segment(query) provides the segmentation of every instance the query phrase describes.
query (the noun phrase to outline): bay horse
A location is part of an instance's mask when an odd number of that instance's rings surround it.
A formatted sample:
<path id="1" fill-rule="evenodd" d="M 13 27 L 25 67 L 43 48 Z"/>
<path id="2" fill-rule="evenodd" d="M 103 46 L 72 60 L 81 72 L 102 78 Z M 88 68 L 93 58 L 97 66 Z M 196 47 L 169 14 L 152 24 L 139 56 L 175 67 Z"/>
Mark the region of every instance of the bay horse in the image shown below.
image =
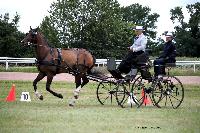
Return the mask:
<path id="1" fill-rule="evenodd" d="M 74 93 L 74 98 L 72 98 L 69 104 L 70 106 L 74 106 L 75 104 L 75 100 L 78 99 L 79 91 L 80 93 L 81 88 L 89 82 L 89 80 L 86 75 L 92 69 L 95 64 L 95 57 L 88 51 L 84 49 L 79 49 L 75 48 L 69 49 L 51 48 L 48 42 L 44 36 L 39 30 L 39 28 L 33 29 L 30 26 L 30 31 L 26 34 L 25 38 L 21 41 L 22 44 L 26 46 L 33 46 L 35 49 L 37 62 L 37 67 L 39 71 L 39 73 L 36 78 L 33 82 L 33 85 L 36 96 L 41 100 L 43 100 L 43 96 L 37 91 L 37 83 L 41 80 L 46 76 L 47 76 L 46 89 L 48 91 L 55 96 L 62 99 L 63 98 L 62 94 L 57 93 L 50 89 L 50 86 L 54 76 L 57 74 L 62 73 L 70 73 L 74 75 L 75 77 L 76 88 L 73 93 Z"/>

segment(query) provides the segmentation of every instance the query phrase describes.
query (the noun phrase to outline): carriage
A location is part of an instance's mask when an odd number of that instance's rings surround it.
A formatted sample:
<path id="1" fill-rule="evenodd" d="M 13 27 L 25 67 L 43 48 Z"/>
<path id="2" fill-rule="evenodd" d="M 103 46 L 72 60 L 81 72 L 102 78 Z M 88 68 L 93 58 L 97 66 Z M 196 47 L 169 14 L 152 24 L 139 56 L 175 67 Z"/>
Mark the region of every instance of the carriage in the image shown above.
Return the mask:
<path id="1" fill-rule="evenodd" d="M 110 71 L 112 76 L 102 80 L 99 84 L 96 92 L 98 101 L 103 105 L 107 104 L 111 104 L 113 103 L 113 99 L 116 100 L 118 105 L 122 107 L 141 107 L 142 105 L 147 106 L 145 105 L 149 102 L 153 105 L 159 107 L 157 108 L 166 107 L 168 108 L 171 107 L 175 109 L 179 107 L 183 101 L 184 97 L 184 88 L 181 82 L 177 77 L 173 76 L 170 75 L 170 70 L 177 65 L 174 64 L 176 63 L 170 63 L 165 65 L 166 69 L 167 69 L 167 73 L 165 76 L 159 77 L 154 77 L 153 75 L 149 75 L 149 70 L 152 65 L 149 59 L 147 62 L 138 63 L 135 68 L 135 65 L 134 67 L 129 74 L 119 79 L 111 72 L 110 68 L 115 68 L 112 66 L 116 66 L 115 62 L 113 58 L 109 58 L 111 59 L 108 59 L 108 66 L 107 64 L 108 71 Z M 127 79 L 126 77 L 132 77 Z"/>
<path id="2" fill-rule="evenodd" d="M 146 99 L 149 98 L 152 104 L 160 108 L 165 106 L 167 107 L 171 106 L 174 108 L 178 108 L 181 104 L 183 100 L 184 96 L 184 89 L 182 84 L 178 78 L 170 75 L 169 72 L 171 68 L 175 66 L 175 64 L 167 64 L 168 72 L 166 76 L 162 77 L 156 77 L 152 76 L 149 70 L 151 66 L 151 63 L 148 57 L 148 53 L 144 53 L 139 57 L 139 61 L 134 67 L 128 75 L 124 76 L 115 72 L 116 67 L 116 63 L 114 58 L 109 58 L 107 65 L 108 70 L 112 76 L 100 75 L 96 75 L 90 74 L 90 71 L 93 67 L 95 63 L 95 59 L 90 52 L 84 49 L 66 49 L 52 48 L 48 45 L 48 41 L 47 41 L 42 33 L 38 31 L 38 28 L 34 29 L 30 28 L 30 31 L 22 41 L 23 45 L 35 47 L 36 52 L 37 60 L 37 65 L 39 72 L 38 76 L 33 82 L 34 90 L 37 97 L 41 100 L 43 100 L 43 96 L 37 91 L 37 83 L 47 75 L 46 90 L 55 96 L 59 98 L 64 98 L 61 94 L 57 93 L 50 89 L 50 86 L 54 76 L 59 73 L 72 73 L 75 77 L 76 88 L 74 91 L 74 99 L 71 99 L 69 105 L 74 107 L 75 102 L 78 98 L 81 88 L 85 85 L 91 80 L 99 82 L 96 93 L 98 101 L 103 105 L 110 104 L 114 102 L 118 105 L 122 107 L 132 107 L 134 106 L 139 107 L 146 103 Z M 142 76 L 136 76 L 139 72 Z"/>
<path id="3" fill-rule="evenodd" d="M 126 75 L 121 79 L 117 79 L 113 75 L 110 77 L 112 80 L 102 80 L 99 84 L 96 92 L 98 101 L 103 105 L 108 104 L 112 104 L 114 97 L 114 100 L 116 100 L 118 105 L 122 107 L 137 107 L 146 106 L 149 102 L 153 105 L 159 107 L 157 108 L 166 107 L 168 108 L 171 107 L 175 109 L 179 107 L 183 101 L 184 97 L 184 88 L 181 82 L 177 77 L 173 76 L 170 75 L 170 70 L 177 65 L 174 64 L 176 63 L 165 64 L 167 70 L 167 74 L 165 76 L 159 77 L 154 77 L 153 74 L 150 78 L 148 73 L 142 71 L 148 71 L 151 66 L 150 60 L 149 59 L 147 63 L 138 64 L 136 68 L 132 69 L 131 72 Z M 108 71 L 110 66 L 110 62 L 113 63 L 115 62 L 108 59 Z M 128 79 L 126 77 L 132 77 Z M 116 64 L 112 65 L 114 64 L 111 65 L 112 67 Z M 107 79 L 109 79 L 108 76 Z M 112 78 L 116 79 L 114 80 Z"/>

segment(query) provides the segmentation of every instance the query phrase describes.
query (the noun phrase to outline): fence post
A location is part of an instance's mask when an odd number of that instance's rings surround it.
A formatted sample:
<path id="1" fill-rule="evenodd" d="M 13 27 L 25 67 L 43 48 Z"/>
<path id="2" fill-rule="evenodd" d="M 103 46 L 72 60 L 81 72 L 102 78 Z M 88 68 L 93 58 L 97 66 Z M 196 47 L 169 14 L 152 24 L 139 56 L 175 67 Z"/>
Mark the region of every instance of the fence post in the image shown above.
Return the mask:
<path id="1" fill-rule="evenodd" d="M 196 71 L 195 69 L 196 67 L 194 62 L 194 64 L 194 73 Z"/>
<path id="2" fill-rule="evenodd" d="M 9 63 L 8 65 L 8 60 L 6 58 L 6 70 L 8 69 Z"/>

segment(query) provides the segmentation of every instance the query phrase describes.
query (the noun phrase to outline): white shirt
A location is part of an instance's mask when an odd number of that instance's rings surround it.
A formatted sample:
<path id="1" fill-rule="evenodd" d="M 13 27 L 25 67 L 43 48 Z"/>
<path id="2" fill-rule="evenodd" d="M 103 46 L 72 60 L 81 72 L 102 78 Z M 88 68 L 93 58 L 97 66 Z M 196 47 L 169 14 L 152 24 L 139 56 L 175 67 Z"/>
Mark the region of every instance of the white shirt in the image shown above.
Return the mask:
<path id="1" fill-rule="evenodd" d="M 133 52 L 144 51 L 145 51 L 146 46 L 147 42 L 147 40 L 144 34 L 142 32 L 142 34 L 138 36 L 137 35 L 138 39 L 134 39 L 134 42 L 133 45 L 129 48 L 134 50 L 133 51 Z"/>

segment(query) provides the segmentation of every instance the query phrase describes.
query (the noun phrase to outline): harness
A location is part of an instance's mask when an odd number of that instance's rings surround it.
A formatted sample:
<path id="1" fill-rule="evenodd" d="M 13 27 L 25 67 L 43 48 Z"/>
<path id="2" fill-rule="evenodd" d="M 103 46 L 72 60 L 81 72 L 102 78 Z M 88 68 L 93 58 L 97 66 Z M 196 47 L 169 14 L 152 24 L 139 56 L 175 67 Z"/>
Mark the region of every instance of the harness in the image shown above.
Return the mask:
<path id="1" fill-rule="evenodd" d="M 62 57 L 61 48 L 57 48 L 58 56 L 58 65 L 61 65 Z"/>
<path id="2" fill-rule="evenodd" d="M 50 48 L 51 61 L 40 60 L 36 60 L 36 62 L 37 66 L 41 65 L 56 66 L 56 74 L 60 69 L 61 68 L 65 68 L 67 67 L 62 67 L 61 64 L 63 60 L 62 57 L 61 48 L 57 48 L 58 57 L 56 59 L 54 56 L 54 52 L 53 48 Z M 66 63 L 64 64 L 68 67 L 67 68 L 69 67 Z M 57 63 L 55 63 L 55 60 L 57 60 Z"/>
<path id="3" fill-rule="evenodd" d="M 51 66 L 56 66 L 56 73 L 58 73 L 60 69 L 66 69 L 68 70 L 70 74 L 75 75 L 79 74 L 80 73 L 78 69 L 74 69 L 72 68 L 63 60 L 62 55 L 61 48 L 57 48 L 57 52 L 58 56 L 56 59 L 54 56 L 55 55 L 54 52 L 53 48 L 50 48 L 51 61 L 40 60 L 36 60 L 37 67 L 38 66 L 42 65 Z M 76 65 L 80 65 L 79 62 L 79 58 L 78 60 L 80 53 L 79 49 L 72 49 L 75 50 L 77 52 L 77 56 Z M 64 66 L 61 66 L 61 63 L 64 63 Z M 85 65 L 85 61 L 84 59 L 84 64 L 82 65 Z M 54 61 L 56 60 L 57 62 Z"/>

